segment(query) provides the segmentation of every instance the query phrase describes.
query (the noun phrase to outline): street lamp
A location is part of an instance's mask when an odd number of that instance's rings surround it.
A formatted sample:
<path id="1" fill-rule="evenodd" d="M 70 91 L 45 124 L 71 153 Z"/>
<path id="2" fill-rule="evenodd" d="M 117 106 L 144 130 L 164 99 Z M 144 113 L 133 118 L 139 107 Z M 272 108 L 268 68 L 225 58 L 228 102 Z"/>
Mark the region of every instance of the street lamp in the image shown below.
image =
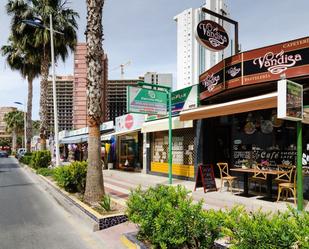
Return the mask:
<path id="1" fill-rule="evenodd" d="M 49 18 L 50 16 L 50 26 L 49 28 L 42 24 L 42 20 L 38 19 L 40 18 L 36 18 L 33 20 L 23 20 L 22 22 L 26 24 L 34 27 L 46 29 L 50 31 L 51 52 L 52 72 L 53 93 L 53 99 L 54 119 L 54 129 L 56 157 L 56 165 L 60 165 L 59 145 L 58 130 L 57 100 L 56 91 L 55 69 L 54 48 L 54 39 L 53 37 L 54 33 L 63 34 L 62 32 L 56 31 L 53 30 L 53 25 L 52 16 L 50 13 Z"/>
<path id="2" fill-rule="evenodd" d="M 23 110 L 24 116 L 24 148 L 26 148 L 27 144 L 26 146 L 27 141 L 26 128 L 26 114 L 25 105 L 23 103 L 19 102 L 15 101 L 17 102 L 13 102 L 18 105 L 22 105 L 24 108 L 24 112 Z"/>

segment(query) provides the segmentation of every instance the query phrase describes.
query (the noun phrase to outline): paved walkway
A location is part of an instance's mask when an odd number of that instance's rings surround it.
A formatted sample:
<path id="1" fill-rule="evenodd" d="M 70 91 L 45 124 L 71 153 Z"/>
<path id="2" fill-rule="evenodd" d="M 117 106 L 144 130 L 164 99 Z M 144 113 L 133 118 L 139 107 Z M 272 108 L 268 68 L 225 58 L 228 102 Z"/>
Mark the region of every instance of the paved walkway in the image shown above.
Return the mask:
<path id="1" fill-rule="evenodd" d="M 243 197 L 236 194 L 241 190 L 237 190 L 232 193 L 226 191 L 226 187 L 222 190 L 205 193 L 201 187 L 194 192 L 194 187 L 195 183 L 192 181 L 188 181 L 176 179 L 173 179 L 173 185 L 181 184 L 191 191 L 194 201 L 204 200 L 204 209 L 215 209 L 230 208 L 237 204 L 244 205 L 249 212 L 260 208 L 265 211 L 275 211 L 280 210 L 282 211 L 287 209 L 287 203 L 293 205 L 292 200 L 288 202 L 280 201 L 279 203 L 261 200 L 259 199 L 264 196 L 253 195 L 252 197 Z M 127 199 L 131 189 L 133 189 L 140 185 L 145 189 L 156 184 L 168 184 L 168 179 L 169 178 L 140 173 L 120 171 L 116 170 L 104 170 L 104 183 L 106 192 L 125 206 L 126 199 Z M 305 203 L 305 207 L 309 212 L 309 205 L 307 201 Z M 217 186 L 220 186 L 220 179 L 216 179 Z"/>

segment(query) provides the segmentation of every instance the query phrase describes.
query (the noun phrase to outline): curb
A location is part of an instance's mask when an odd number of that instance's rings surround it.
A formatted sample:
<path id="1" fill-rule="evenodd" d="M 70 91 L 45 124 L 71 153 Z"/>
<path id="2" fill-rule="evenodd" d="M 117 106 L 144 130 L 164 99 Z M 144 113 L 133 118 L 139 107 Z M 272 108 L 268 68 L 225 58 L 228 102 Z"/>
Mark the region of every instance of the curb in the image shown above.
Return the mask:
<path id="1" fill-rule="evenodd" d="M 126 215 L 122 212 L 116 213 L 117 214 L 102 215 L 85 204 L 79 200 L 74 196 L 70 194 L 56 185 L 51 181 L 45 177 L 36 173 L 36 171 L 28 166 L 23 164 L 21 164 L 24 168 L 30 171 L 38 176 L 55 190 L 69 201 L 75 206 L 80 209 L 80 210 L 94 221 L 95 221 L 95 225 L 94 230 L 102 230 L 125 222 L 128 220 Z M 114 201 L 113 197 L 111 199 Z"/>
<path id="2" fill-rule="evenodd" d="M 150 249 L 144 243 L 140 241 L 136 238 L 137 234 L 137 232 L 133 232 L 131 233 L 126 233 L 122 235 L 120 239 L 124 246 L 128 248 L 129 249 Z M 214 242 L 214 248 L 217 249 L 226 249 L 230 247 L 227 245 L 222 241 L 219 240 Z"/>
<path id="3" fill-rule="evenodd" d="M 131 233 L 126 233 L 122 235 L 120 239 L 124 246 L 125 246 L 129 249 L 149 249 L 142 242 L 136 239 L 136 237 L 137 233 L 135 232 Z"/>

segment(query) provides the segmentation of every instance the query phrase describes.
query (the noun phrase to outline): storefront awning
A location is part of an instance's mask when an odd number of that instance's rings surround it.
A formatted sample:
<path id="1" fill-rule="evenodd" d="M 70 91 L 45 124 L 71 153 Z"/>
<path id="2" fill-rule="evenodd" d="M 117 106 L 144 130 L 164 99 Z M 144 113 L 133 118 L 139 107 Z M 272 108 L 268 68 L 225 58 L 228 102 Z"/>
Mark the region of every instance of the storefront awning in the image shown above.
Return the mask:
<path id="1" fill-rule="evenodd" d="M 180 114 L 180 121 L 193 120 L 209 118 L 228 115 L 246 112 L 258 110 L 268 109 L 277 107 L 277 92 L 267 94 L 253 97 L 244 99 L 227 102 L 226 103 L 203 106 L 195 109 L 183 111 Z"/>
<path id="2" fill-rule="evenodd" d="M 88 134 L 81 134 L 83 135 L 79 135 L 70 137 L 66 137 L 60 140 L 59 143 L 62 144 L 69 144 L 80 143 L 87 142 L 88 138 Z"/>
<path id="3" fill-rule="evenodd" d="M 156 120 L 154 121 L 146 122 L 143 124 L 141 132 L 144 133 L 154 132 L 159 131 L 164 131 L 169 129 L 168 117 L 164 119 Z M 176 129 L 191 128 L 193 127 L 193 122 L 192 120 L 186 121 L 180 121 L 180 118 L 178 117 L 173 117 L 172 120 L 172 129 Z"/>
<path id="4" fill-rule="evenodd" d="M 115 132 L 107 134 L 101 136 L 101 141 L 103 141 L 110 140 L 112 136 L 119 136 L 129 134 L 135 132 L 137 132 L 141 130 L 140 128 L 131 130 L 127 131 L 129 130 Z"/>
<path id="5" fill-rule="evenodd" d="M 101 141 L 109 141 L 112 137 L 114 133 L 113 131 L 112 133 L 108 133 L 103 135 L 101 135 Z"/>

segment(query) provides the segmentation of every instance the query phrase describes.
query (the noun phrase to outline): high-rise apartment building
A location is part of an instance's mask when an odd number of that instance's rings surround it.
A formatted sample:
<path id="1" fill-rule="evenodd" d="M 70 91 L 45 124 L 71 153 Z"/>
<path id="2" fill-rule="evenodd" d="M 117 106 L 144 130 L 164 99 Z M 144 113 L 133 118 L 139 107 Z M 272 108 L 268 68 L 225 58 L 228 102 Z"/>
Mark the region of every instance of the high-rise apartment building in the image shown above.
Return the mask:
<path id="1" fill-rule="evenodd" d="M 137 86 L 137 82 L 141 81 L 145 81 L 144 80 L 143 76 L 138 79 L 126 79 L 112 80 L 108 80 L 107 89 L 107 93 L 106 91 L 107 96 L 106 101 L 106 106 L 105 119 L 110 121 L 115 120 L 116 117 L 121 116 L 127 113 L 127 86 Z"/>
<path id="2" fill-rule="evenodd" d="M 161 73 L 151 72 L 147 72 L 144 76 L 144 82 L 154 84 L 166 86 L 171 87 L 173 86 L 173 75 L 170 73 Z"/>
<path id="3" fill-rule="evenodd" d="M 56 93 L 57 101 L 58 123 L 58 127 L 59 131 L 66 130 L 71 130 L 73 127 L 73 82 L 73 76 L 56 76 Z M 48 136 L 54 133 L 54 121 L 53 92 L 53 88 L 52 79 L 49 79 L 48 84 L 48 93 L 47 98 L 48 114 Z"/>
<path id="4" fill-rule="evenodd" d="M 15 111 L 18 109 L 14 107 L 0 107 L 0 138 L 10 138 L 11 136 L 11 134 L 7 133 L 6 130 L 6 124 L 4 120 L 4 118 L 5 114 L 11 112 L 11 111 Z"/>
<path id="5" fill-rule="evenodd" d="M 87 48 L 86 43 L 78 43 L 75 50 L 74 57 L 74 83 L 73 98 L 74 102 L 73 111 L 73 125 L 74 129 L 82 128 L 88 126 L 87 119 L 87 97 L 86 93 L 87 71 L 87 66 L 86 62 Z M 106 96 L 105 97 L 108 74 L 108 59 L 105 53 L 102 62 L 103 66 L 102 85 L 101 84 L 102 90 L 102 97 L 101 101 L 102 105 L 101 107 L 104 114 L 106 112 L 105 108 Z M 102 118 L 102 122 L 105 121 L 105 114 Z"/>
<path id="6" fill-rule="evenodd" d="M 191 8 L 185 10 L 173 18 L 177 23 L 177 82 L 176 86 L 177 90 L 191 85 L 198 84 L 199 76 L 200 74 L 220 61 L 224 57 L 230 56 L 229 49 L 219 52 L 213 52 L 202 47 L 195 38 L 195 30 L 198 23 L 202 20 L 206 19 L 215 21 L 222 24 L 222 21 L 201 11 L 201 8 L 195 9 Z M 228 9 L 225 0 L 206 0 L 206 3 L 201 7 L 204 7 L 215 12 L 228 16 Z M 229 27 L 227 23 L 224 23 L 223 26 L 229 34 Z"/>

